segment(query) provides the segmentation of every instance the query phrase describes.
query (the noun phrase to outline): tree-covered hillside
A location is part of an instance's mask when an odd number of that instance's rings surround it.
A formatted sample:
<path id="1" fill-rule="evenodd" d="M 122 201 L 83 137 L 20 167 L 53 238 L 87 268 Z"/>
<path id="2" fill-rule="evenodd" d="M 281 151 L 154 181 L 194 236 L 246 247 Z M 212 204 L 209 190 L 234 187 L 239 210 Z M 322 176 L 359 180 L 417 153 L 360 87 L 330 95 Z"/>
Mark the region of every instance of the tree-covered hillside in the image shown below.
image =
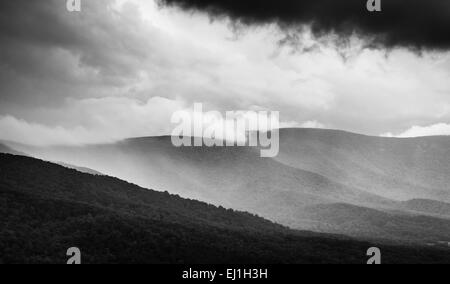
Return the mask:
<path id="1" fill-rule="evenodd" d="M 215 207 L 204 203 L 185 199 L 165 193 L 147 190 L 111 177 L 89 175 L 46 162 L 26 157 L 0 154 L 0 263 L 65 263 L 67 247 L 80 247 L 83 263 L 364 263 L 367 259 L 365 250 L 374 245 L 382 249 L 384 263 L 450 263 L 450 251 L 421 247 L 400 247 L 362 242 L 344 238 L 290 230 L 253 215 Z"/>

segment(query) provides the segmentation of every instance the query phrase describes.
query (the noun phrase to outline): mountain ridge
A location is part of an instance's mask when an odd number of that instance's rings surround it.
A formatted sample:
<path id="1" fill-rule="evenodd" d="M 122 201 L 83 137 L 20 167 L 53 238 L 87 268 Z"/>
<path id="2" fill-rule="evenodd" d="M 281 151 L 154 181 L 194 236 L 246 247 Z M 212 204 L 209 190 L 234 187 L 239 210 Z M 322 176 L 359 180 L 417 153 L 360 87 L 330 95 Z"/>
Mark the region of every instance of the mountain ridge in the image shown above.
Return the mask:
<path id="1" fill-rule="evenodd" d="M 83 263 L 234 263 L 364 263 L 366 259 L 365 252 L 370 245 L 383 248 L 383 263 L 445 263 L 450 261 L 450 249 L 403 246 L 355 240 L 343 237 L 306 232 L 294 231 L 247 213 L 230 210 L 160 192 L 150 191 L 112 177 L 95 176 L 29 157 L 0 154 L 0 205 L 0 215 L 9 217 L 0 219 L 0 248 L 3 252 L 0 256 L 1 263 L 64 263 L 66 248 L 78 246 L 83 252 Z"/>
<path id="2" fill-rule="evenodd" d="M 443 137 L 413 138 L 409 139 L 376 138 L 347 132 L 311 129 L 285 129 L 280 132 L 280 155 L 272 160 L 259 157 L 259 149 L 248 147 L 173 147 L 169 136 L 131 138 L 112 144 L 71 147 L 24 148 L 40 158 L 62 161 L 91 168 L 111 176 L 119 177 L 147 188 L 155 188 L 210 203 L 253 213 L 290 227 L 302 229 L 302 225 L 296 216 L 302 213 L 304 207 L 341 203 L 373 209 L 389 214 L 428 215 L 439 218 L 446 217 L 440 212 L 433 212 L 425 206 L 408 209 L 407 200 L 420 199 L 447 201 L 446 196 L 450 196 L 450 190 L 446 184 L 450 163 L 449 159 L 450 139 Z M 359 228 L 354 228 L 357 236 Z"/>

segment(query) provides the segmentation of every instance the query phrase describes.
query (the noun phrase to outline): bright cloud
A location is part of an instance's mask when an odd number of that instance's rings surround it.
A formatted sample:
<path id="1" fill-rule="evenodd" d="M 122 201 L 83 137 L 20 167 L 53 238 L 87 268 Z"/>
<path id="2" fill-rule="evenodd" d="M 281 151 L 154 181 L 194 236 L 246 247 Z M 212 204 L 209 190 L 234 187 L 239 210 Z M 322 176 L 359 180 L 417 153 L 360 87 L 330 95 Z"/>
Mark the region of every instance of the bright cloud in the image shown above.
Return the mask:
<path id="1" fill-rule="evenodd" d="M 445 136 L 450 135 L 450 124 L 442 123 L 432 125 L 428 126 L 414 126 L 407 130 L 397 135 L 390 133 L 383 134 L 382 136 L 390 137 L 407 138 L 412 137 L 435 136 Z"/>
<path id="2" fill-rule="evenodd" d="M 0 139 L 11 139 L 28 142 L 42 135 L 42 143 L 89 143 L 112 140 L 132 136 L 170 134 L 171 128 L 170 117 L 174 111 L 192 106 L 196 102 L 204 103 L 211 110 L 224 111 L 262 109 L 280 112 L 280 117 L 285 127 L 331 128 L 375 135 L 388 132 L 399 133 L 411 125 L 433 125 L 438 121 L 450 121 L 450 54 L 446 52 L 417 54 L 399 48 L 391 51 L 363 49 L 356 38 L 347 48 L 337 47 L 333 43 L 315 42 L 307 30 L 297 33 L 295 43 L 286 44 L 286 35 L 273 25 L 247 29 L 233 29 L 226 20 L 211 21 L 207 16 L 168 9 L 159 9 L 153 1 L 127 0 L 110 0 L 86 1 L 81 14 L 67 13 L 62 1 L 50 0 L 41 4 L 23 0 L 17 0 L 15 5 L 11 5 L 0 11 L 0 17 L 9 19 L 0 28 L 0 114 L 2 120 Z M 29 21 L 19 21 L 26 12 Z M 40 133 L 28 138 L 27 132 Z"/>

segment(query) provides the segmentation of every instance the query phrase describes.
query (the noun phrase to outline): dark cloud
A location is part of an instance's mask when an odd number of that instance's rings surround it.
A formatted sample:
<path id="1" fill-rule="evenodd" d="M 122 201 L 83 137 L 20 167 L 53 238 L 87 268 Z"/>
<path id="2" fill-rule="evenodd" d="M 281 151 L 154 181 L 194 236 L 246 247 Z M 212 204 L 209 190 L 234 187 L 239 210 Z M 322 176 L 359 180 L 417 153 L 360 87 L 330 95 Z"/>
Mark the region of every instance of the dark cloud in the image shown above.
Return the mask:
<path id="1" fill-rule="evenodd" d="M 367 0 L 237 0 L 158 0 L 162 6 L 176 6 L 189 11 L 198 11 L 205 12 L 214 18 L 228 17 L 237 22 L 250 25 L 262 25 L 272 23 L 276 23 L 283 28 L 292 28 L 304 26 L 310 26 L 315 36 L 319 38 L 332 34 L 340 36 L 341 40 L 355 34 L 365 39 L 370 46 L 387 48 L 402 47 L 420 50 L 445 50 L 450 48 L 450 0 L 382 0 L 382 12 L 370 13 L 366 8 Z"/>
<path id="2" fill-rule="evenodd" d="M 66 9 L 66 0 L 32 1 L 28 0 L 0 1 L 0 111 L 10 110 L 10 104 L 49 105 L 64 103 L 66 98 L 79 97 L 99 97 L 107 95 L 113 95 L 138 79 L 140 70 L 144 68 L 143 63 L 151 53 L 152 47 L 146 41 L 142 41 L 142 27 L 139 11 L 131 6 L 128 10 L 118 13 L 112 11 L 111 6 L 115 2 L 108 0 L 83 1 L 83 13 L 69 13 Z"/>
<path id="3" fill-rule="evenodd" d="M 129 61 L 141 62 L 148 51 L 149 47 L 138 45 L 141 35 L 134 32 L 140 29 L 139 11 L 131 11 L 118 15 L 113 13 L 110 8 L 114 1 L 105 0 L 87 1 L 83 2 L 84 9 L 82 13 L 69 13 L 66 9 L 66 0 L 31 1 L 27 0 L 15 0 L 13 1 L 0 1 L 0 37 L 4 56 L 1 57 L 3 63 L 9 65 L 12 69 L 18 68 L 23 69 L 21 64 L 27 65 L 25 69 L 30 69 L 29 60 L 25 60 L 12 55 L 20 49 L 27 47 L 33 50 L 40 49 L 64 49 L 76 56 L 80 57 L 81 64 L 97 69 L 104 75 L 119 76 L 132 72 L 135 68 L 128 68 Z M 23 57 L 31 54 L 29 52 L 20 50 Z M 116 56 L 124 53 L 130 54 L 127 58 Z"/>

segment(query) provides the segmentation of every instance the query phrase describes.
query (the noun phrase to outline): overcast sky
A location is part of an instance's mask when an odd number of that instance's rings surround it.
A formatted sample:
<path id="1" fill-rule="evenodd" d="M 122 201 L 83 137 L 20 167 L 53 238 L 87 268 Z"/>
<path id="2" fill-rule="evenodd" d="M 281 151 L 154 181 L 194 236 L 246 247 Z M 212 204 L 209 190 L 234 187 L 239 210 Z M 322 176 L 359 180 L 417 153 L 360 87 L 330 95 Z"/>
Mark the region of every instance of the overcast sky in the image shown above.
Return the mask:
<path id="1" fill-rule="evenodd" d="M 380 15 L 371 15 L 365 9 L 365 1 L 349 0 L 345 6 L 337 7 L 338 1 L 322 0 L 314 2 L 310 0 L 259 1 L 256 8 L 253 0 L 242 0 L 240 5 L 228 5 L 229 1 L 214 0 L 206 7 L 201 0 L 167 0 L 162 7 L 149 0 L 82 0 L 82 13 L 68 13 L 65 0 L 3 0 L 0 4 L 0 139 L 37 144 L 97 143 L 130 137 L 171 134 L 170 117 L 174 111 L 193 107 L 194 102 L 203 102 L 208 110 L 238 110 L 261 109 L 279 111 L 284 126 L 333 128 L 372 135 L 399 136 L 450 135 L 450 0 L 409 1 L 418 5 L 385 6 Z"/>

